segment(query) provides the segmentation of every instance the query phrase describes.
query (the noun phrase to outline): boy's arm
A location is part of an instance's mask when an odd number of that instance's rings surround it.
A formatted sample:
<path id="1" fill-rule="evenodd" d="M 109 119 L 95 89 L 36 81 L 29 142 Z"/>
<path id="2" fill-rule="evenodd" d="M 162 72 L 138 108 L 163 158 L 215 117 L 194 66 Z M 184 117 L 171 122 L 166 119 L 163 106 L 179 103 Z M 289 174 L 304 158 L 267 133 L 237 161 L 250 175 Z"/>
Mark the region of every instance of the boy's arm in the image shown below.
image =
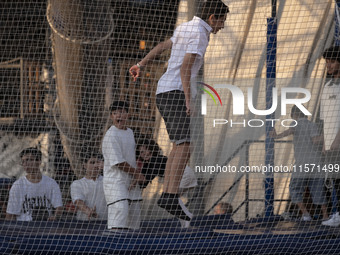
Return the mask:
<path id="1" fill-rule="evenodd" d="M 171 49 L 172 45 L 172 43 L 171 39 L 169 39 L 160 43 L 151 50 L 139 63 L 131 67 L 129 70 L 130 73 L 134 79 L 134 82 L 140 76 L 141 72 L 141 68 L 145 66 L 151 61 L 161 54 L 166 50 Z"/>
<path id="2" fill-rule="evenodd" d="M 141 172 L 141 169 L 135 168 L 134 168 L 126 162 L 122 162 L 122 163 L 117 164 L 118 168 L 123 171 L 133 176 L 134 179 L 138 182 L 143 182 L 145 181 L 145 177 L 144 176 Z"/>
<path id="3" fill-rule="evenodd" d="M 21 185 L 19 182 L 15 182 L 12 186 L 9 192 L 9 197 L 7 203 L 6 214 L 5 219 L 8 220 L 16 220 L 19 215 L 21 214 L 20 212 L 21 208 L 20 203 L 20 197 L 19 192 L 20 194 Z"/>
<path id="4" fill-rule="evenodd" d="M 80 200 L 76 200 L 74 203 L 76 206 L 76 208 L 84 213 L 88 216 L 88 219 L 93 218 L 97 218 L 98 216 L 96 212 L 96 208 L 91 208 L 86 205 L 84 201 L 79 199 Z"/>
<path id="5" fill-rule="evenodd" d="M 292 127 L 286 130 L 281 133 L 277 134 L 275 130 L 275 129 L 270 133 L 270 137 L 275 139 L 279 139 L 290 135 L 294 134 L 295 129 Z"/>
<path id="6" fill-rule="evenodd" d="M 71 184 L 70 188 L 71 192 L 71 196 L 73 203 L 76 207 L 76 209 L 82 212 L 87 215 L 88 219 L 90 220 L 91 216 L 93 218 L 97 218 L 98 215 L 97 215 L 95 207 L 94 208 L 90 208 L 90 207 L 86 205 L 85 200 L 86 200 L 86 196 L 84 193 L 84 191 L 85 187 L 81 181 L 75 181 Z"/>
<path id="7" fill-rule="evenodd" d="M 48 218 L 48 221 L 52 221 L 56 220 L 62 216 L 63 210 L 63 206 L 59 206 L 61 207 L 57 207 L 55 210 L 54 214 Z"/>
<path id="8" fill-rule="evenodd" d="M 51 202 L 53 206 L 55 209 L 54 213 L 48 219 L 49 221 L 53 221 L 58 219 L 62 216 L 64 208 L 63 207 L 61 191 L 59 185 L 55 182 L 51 184 L 53 186 L 51 187 L 53 192 L 52 193 Z"/>
<path id="9" fill-rule="evenodd" d="M 5 220 L 11 221 L 16 220 L 17 217 L 18 216 L 13 214 L 7 213 L 6 214 Z"/>
<path id="10" fill-rule="evenodd" d="M 134 175 L 137 171 L 138 173 L 138 170 L 137 169 L 132 167 L 131 165 L 126 162 L 121 162 L 123 163 L 118 163 L 116 166 L 121 170 L 131 175 Z M 140 172 L 140 169 L 139 171 Z"/>
<path id="11" fill-rule="evenodd" d="M 192 67 L 195 61 L 197 54 L 190 53 L 186 53 L 184 57 L 183 62 L 181 66 L 180 71 L 181 78 L 183 89 L 185 96 L 186 102 L 186 106 L 187 110 L 186 111 L 187 115 L 190 115 L 191 112 L 190 107 L 191 93 L 190 89 L 191 85 L 190 79 L 191 81 L 191 73 Z"/>

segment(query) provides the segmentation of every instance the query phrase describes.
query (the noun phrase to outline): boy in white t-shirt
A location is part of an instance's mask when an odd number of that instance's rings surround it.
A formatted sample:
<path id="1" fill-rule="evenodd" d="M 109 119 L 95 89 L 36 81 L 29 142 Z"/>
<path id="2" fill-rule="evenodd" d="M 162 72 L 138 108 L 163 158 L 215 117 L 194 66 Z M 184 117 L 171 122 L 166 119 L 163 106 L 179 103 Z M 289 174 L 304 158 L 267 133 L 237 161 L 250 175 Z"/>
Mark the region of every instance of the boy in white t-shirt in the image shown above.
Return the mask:
<path id="1" fill-rule="evenodd" d="M 324 51 L 323 56 L 326 62 L 327 74 L 331 79 L 324 85 L 321 96 L 320 105 L 320 117 L 323 121 L 324 148 L 324 152 L 326 160 L 326 165 L 329 169 L 328 177 L 333 179 L 333 187 L 336 192 L 338 201 L 337 204 L 337 212 L 330 216 L 330 220 L 321 222 L 323 225 L 336 227 L 340 226 L 340 213 L 339 215 L 340 207 L 340 176 L 338 172 L 332 169 L 339 169 L 340 161 L 340 46 L 332 46 Z"/>
<path id="2" fill-rule="evenodd" d="M 76 205 L 77 211 L 77 220 L 107 220 L 107 207 L 103 189 L 103 185 L 102 166 L 103 159 L 101 154 L 91 153 L 93 154 L 85 155 L 85 161 L 83 165 L 86 171 L 85 176 L 79 180 L 75 180 L 71 185 L 71 192 L 72 202 Z"/>
<path id="3" fill-rule="evenodd" d="M 40 171 L 40 167 L 42 154 L 37 148 L 28 148 L 23 150 L 20 155 L 23 167 L 27 175 L 15 181 L 10 191 L 6 215 L 6 220 L 30 221 L 45 220 L 50 220 L 48 221 L 56 220 L 61 215 L 63 210 L 61 193 L 58 184 L 51 178 L 43 175 Z"/>
<path id="4" fill-rule="evenodd" d="M 277 139 L 292 135 L 293 135 L 295 166 L 304 166 L 304 172 L 297 171 L 293 171 L 291 176 L 289 188 L 291 200 L 294 204 L 297 204 L 302 214 L 301 221 L 311 221 L 312 218 L 303 199 L 306 186 L 309 189 L 312 199 L 314 205 L 321 207 L 322 214 L 325 221 L 328 219 L 327 204 L 324 183 L 324 178 L 323 174 L 313 170 L 312 166 L 321 167 L 323 166 L 322 161 L 322 156 L 320 148 L 323 144 L 323 136 L 320 135 L 316 124 L 310 121 L 298 107 L 294 105 L 291 110 L 291 118 L 297 122 L 297 124 L 294 128 L 293 125 L 288 129 L 279 134 L 276 133 L 275 128 L 270 134 L 272 138 Z"/>
<path id="5" fill-rule="evenodd" d="M 104 158 L 104 191 L 108 209 L 108 229 L 138 229 L 140 224 L 141 211 L 140 213 L 141 190 L 138 184 L 140 182 L 144 182 L 145 178 L 140 169 L 137 169 L 135 148 L 136 146 L 133 131 L 127 127 L 128 116 L 128 104 L 123 101 L 115 101 L 110 108 L 110 117 L 113 123 L 106 133 L 102 143 L 102 150 Z"/>

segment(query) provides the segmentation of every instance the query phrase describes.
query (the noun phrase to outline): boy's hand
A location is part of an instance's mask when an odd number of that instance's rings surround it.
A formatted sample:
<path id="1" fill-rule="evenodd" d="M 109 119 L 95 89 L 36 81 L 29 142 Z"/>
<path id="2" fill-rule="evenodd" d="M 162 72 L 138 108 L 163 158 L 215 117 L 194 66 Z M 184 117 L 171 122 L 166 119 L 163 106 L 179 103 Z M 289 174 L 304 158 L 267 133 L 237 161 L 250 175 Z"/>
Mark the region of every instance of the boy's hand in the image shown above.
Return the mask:
<path id="1" fill-rule="evenodd" d="M 58 218 L 62 216 L 63 211 L 63 207 L 61 206 L 59 207 L 57 207 L 54 214 L 50 216 L 49 216 L 47 220 L 50 221 L 54 221 L 58 219 Z"/>
<path id="2" fill-rule="evenodd" d="M 135 82 L 139 76 L 140 78 L 141 72 L 141 68 L 136 65 L 133 65 L 129 70 L 129 71 L 131 75 L 134 79 Z"/>
<path id="3" fill-rule="evenodd" d="M 98 218 L 98 214 L 96 212 L 96 207 L 92 208 L 91 210 L 91 207 L 87 214 L 89 220 L 92 218 Z"/>
<path id="4" fill-rule="evenodd" d="M 193 116 L 191 117 L 196 116 L 197 116 L 197 110 L 195 106 L 196 105 L 194 105 L 189 102 L 188 104 L 186 101 L 186 112 L 187 116 Z"/>
<path id="5" fill-rule="evenodd" d="M 142 183 L 146 181 L 145 176 L 141 173 L 140 172 L 135 174 L 134 173 L 133 179 L 130 184 L 129 189 L 130 190 L 134 189 L 135 188 L 137 184 Z"/>
<path id="6" fill-rule="evenodd" d="M 55 221 L 57 219 L 56 215 L 51 215 L 53 216 L 49 216 L 47 220 L 50 221 Z"/>

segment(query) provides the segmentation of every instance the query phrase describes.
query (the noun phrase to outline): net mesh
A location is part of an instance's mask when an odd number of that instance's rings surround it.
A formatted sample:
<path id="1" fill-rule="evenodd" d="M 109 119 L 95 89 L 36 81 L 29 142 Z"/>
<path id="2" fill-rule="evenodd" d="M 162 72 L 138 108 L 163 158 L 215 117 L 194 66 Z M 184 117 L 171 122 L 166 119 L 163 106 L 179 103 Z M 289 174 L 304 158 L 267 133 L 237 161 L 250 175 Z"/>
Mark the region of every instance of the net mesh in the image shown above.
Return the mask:
<path id="1" fill-rule="evenodd" d="M 339 249 L 339 234 L 337 229 L 322 225 L 322 221 L 334 213 L 330 224 L 340 226 L 337 204 L 339 162 L 336 149 L 332 154 L 327 152 L 329 139 L 334 139 L 337 131 L 337 85 L 324 88 L 331 76 L 327 74 L 323 51 L 337 43 L 337 1 L 224 1 L 230 9 L 223 29 L 216 34 L 211 33 L 203 64 L 191 85 L 197 90 L 197 95 L 191 106 L 194 112 L 190 118 L 190 160 L 185 162 L 183 153 L 174 153 L 175 146 L 169 138 L 169 121 L 156 103 L 157 84 L 172 63 L 169 59 L 174 50 L 167 49 L 142 67 L 141 76 L 134 80 L 129 70 L 160 43 L 169 40 L 180 25 L 191 20 L 204 1 L 192 0 L 98 0 L 94 1 L 84 0 L 14 0 L 0 2 L 1 42 L 0 53 L 0 192 L 0 229 L 3 254 L 26 254 L 42 252 L 79 254 L 83 252 L 103 254 L 140 252 L 147 254 L 227 254 L 232 253 L 287 254 L 314 251 L 331 253 Z M 53 190 L 51 197 L 46 200 L 31 196 L 28 166 L 32 152 L 22 155 L 22 151 L 31 147 L 38 148 L 42 155 L 38 168 L 50 180 L 37 189 L 39 194 Z M 169 186 L 179 186 L 180 200 L 193 215 L 190 223 L 178 219 L 158 205 L 162 193 L 169 193 Z M 133 221 L 138 230 L 111 230 L 110 215 L 121 198 L 128 213 L 136 212 Z M 118 101 L 126 102 L 128 110 L 127 125 L 134 135 L 110 133 L 114 121 L 111 104 Z M 138 177 L 131 168 L 141 169 L 146 178 L 139 196 L 125 197 L 117 181 L 120 177 L 129 182 Z M 294 103 L 312 114 L 297 121 L 291 114 Z M 121 159 L 115 154 L 116 150 L 127 150 L 132 138 L 136 149 Z M 169 184 L 175 174 L 180 174 L 184 171 L 181 183 Z M 46 210 L 48 214 L 29 215 Z M 126 161 L 132 168 L 120 165 Z M 176 170 L 169 171 L 171 163 Z M 105 143 L 107 135 L 111 143 Z M 107 156 L 108 151 L 116 156 Z M 326 152 L 323 148 L 323 135 Z"/>

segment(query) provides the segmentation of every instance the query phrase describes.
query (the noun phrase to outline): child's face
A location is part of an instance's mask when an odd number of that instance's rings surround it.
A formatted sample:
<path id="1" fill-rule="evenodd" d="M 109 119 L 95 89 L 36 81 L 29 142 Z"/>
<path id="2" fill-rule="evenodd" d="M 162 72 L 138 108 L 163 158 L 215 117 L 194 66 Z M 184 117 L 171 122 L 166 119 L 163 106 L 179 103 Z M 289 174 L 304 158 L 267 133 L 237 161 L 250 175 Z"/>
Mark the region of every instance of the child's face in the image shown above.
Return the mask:
<path id="1" fill-rule="evenodd" d="M 102 168 L 102 160 L 99 159 L 95 157 L 93 157 L 89 159 L 84 165 L 85 171 L 86 169 L 86 174 L 91 176 L 95 176 L 95 177 L 101 174 Z"/>
<path id="2" fill-rule="evenodd" d="M 226 22 L 227 15 L 223 16 L 224 17 L 217 18 L 213 15 L 211 15 L 209 19 L 209 25 L 210 25 L 212 29 L 212 33 L 215 34 L 220 30 L 224 28 L 225 20 Z"/>
<path id="3" fill-rule="evenodd" d="M 337 60 L 331 59 L 326 59 L 326 63 L 327 73 L 334 76 L 335 77 L 340 77 L 340 64 Z"/>
<path id="4" fill-rule="evenodd" d="M 114 111 L 112 111 L 111 116 L 110 116 L 113 122 L 113 124 L 116 128 L 120 129 L 124 129 L 124 131 L 127 127 L 127 123 L 129 115 L 127 111 L 123 109 L 118 109 Z"/>
<path id="5" fill-rule="evenodd" d="M 29 153 L 22 156 L 21 161 L 23 167 L 27 174 L 35 174 L 41 171 L 39 169 L 41 161 L 36 159 L 35 155 L 33 155 Z"/>
<path id="6" fill-rule="evenodd" d="M 221 205 L 218 204 L 214 209 L 214 214 L 218 215 L 225 214 L 225 212 L 221 206 Z"/>
<path id="7" fill-rule="evenodd" d="M 141 146 L 140 149 L 140 157 L 145 161 L 151 160 L 149 159 L 153 156 L 152 155 L 151 151 L 146 148 L 145 146 Z"/>

